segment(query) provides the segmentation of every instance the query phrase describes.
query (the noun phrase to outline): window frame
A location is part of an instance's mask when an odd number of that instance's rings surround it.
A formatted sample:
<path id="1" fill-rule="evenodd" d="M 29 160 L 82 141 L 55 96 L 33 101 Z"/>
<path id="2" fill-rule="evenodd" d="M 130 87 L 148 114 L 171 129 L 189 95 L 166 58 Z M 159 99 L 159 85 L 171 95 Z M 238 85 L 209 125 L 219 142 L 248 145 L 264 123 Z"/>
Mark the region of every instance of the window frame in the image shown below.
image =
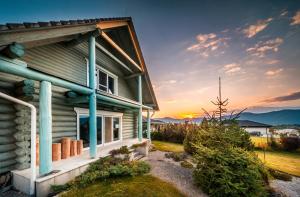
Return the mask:
<path id="1" fill-rule="evenodd" d="M 96 76 L 95 78 L 96 90 L 102 92 L 109 94 L 115 95 L 118 96 L 118 76 L 107 70 L 100 66 L 101 65 L 96 64 L 96 71 L 95 69 Z M 107 82 L 107 91 L 106 91 L 99 89 L 100 84 L 99 83 L 99 70 L 107 75 L 106 84 Z M 108 82 L 108 77 L 110 77 L 114 79 L 114 93 L 109 93 Z M 89 88 L 89 61 L 86 57 L 85 60 L 86 60 L 87 74 L 87 85 Z"/>
<path id="2" fill-rule="evenodd" d="M 115 143 L 121 142 L 123 139 L 123 113 L 118 112 L 114 112 L 101 110 L 97 110 L 96 115 L 98 117 L 102 117 L 102 142 L 101 144 L 97 144 L 97 147 L 101 147 Z M 115 141 L 114 142 L 113 135 L 113 123 L 112 126 L 112 137 L 111 142 L 109 142 L 105 143 L 105 125 L 104 118 L 106 117 L 110 117 L 112 120 L 113 122 L 113 118 L 119 118 L 119 139 Z M 80 116 L 89 116 L 89 109 L 83 108 L 79 108 L 75 107 L 74 110 L 76 112 L 76 116 L 77 120 L 76 119 L 77 125 L 76 124 L 77 129 L 76 138 L 78 140 L 80 140 Z M 86 147 L 85 150 L 90 148 L 91 147 Z"/>

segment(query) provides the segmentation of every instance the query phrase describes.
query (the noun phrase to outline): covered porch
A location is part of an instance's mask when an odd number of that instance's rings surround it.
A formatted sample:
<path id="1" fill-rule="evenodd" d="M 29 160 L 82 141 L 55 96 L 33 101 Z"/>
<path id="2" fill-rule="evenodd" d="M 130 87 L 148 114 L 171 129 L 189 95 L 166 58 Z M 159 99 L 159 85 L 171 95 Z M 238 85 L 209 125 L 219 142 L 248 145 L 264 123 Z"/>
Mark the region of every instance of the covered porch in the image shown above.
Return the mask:
<path id="1" fill-rule="evenodd" d="M 132 145 L 142 143 L 146 143 L 149 145 L 150 140 L 144 138 L 140 141 L 137 137 L 133 139 L 129 139 L 105 145 L 97 148 L 97 154 L 95 158 L 91 158 L 89 154 L 89 149 L 84 149 L 83 154 L 66 159 L 54 162 L 52 162 L 52 167 L 53 171 L 49 175 L 37 177 L 35 184 L 36 192 L 36 196 L 46 196 L 50 191 L 51 185 L 57 185 L 64 184 L 73 179 L 85 171 L 89 164 L 93 162 L 102 157 L 108 156 L 110 151 L 114 149 L 117 149 L 123 146 L 131 147 Z M 30 186 L 31 172 L 29 168 L 24 170 L 18 170 L 11 172 L 14 174 L 13 185 L 19 190 L 25 193 L 30 193 Z M 39 173 L 39 167 L 37 167 L 36 172 Z"/>

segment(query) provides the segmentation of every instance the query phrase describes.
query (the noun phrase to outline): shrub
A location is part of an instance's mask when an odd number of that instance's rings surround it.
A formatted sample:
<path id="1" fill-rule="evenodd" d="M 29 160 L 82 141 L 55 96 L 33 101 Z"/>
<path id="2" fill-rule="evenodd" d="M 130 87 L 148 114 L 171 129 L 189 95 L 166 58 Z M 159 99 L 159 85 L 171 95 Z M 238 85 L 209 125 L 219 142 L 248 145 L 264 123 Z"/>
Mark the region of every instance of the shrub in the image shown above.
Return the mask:
<path id="1" fill-rule="evenodd" d="M 199 125 L 193 124 L 166 124 L 162 125 L 159 125 L 155 130 L 151 132 L 151 138 L 154 140 L 165 141 L 169 142 L 178 143 L 182 144 L 188 131 L 193 130 L 194 130 L 199 127 Z"/>
<path id="2" fill-rule="evenodd" d="M 181 162 L 180 165 L 185 168 L 189 168 L 189 169 L 193 168 L 193 164 L 192 164 L 189 162 L 185 160 Z"/>
<path id="3" fill-rule="evenodd" d="M 283 149 L 287 151 L 296 151 L 299 147 L 300 149 L 300 138 L 298 137 L 293 137 L 281 136 L 280 141 Z"/>
<path id="4" fill-rule="evenodd" d="M 195 156 L 197 162 L 197 166 L 193 174 L 195 182 L 210 196 L 259 196 L 267 196 L 267 192 L 265 186 L 268 182 L 268 173 L 259 159 L 251 153 L 240 148 L 231 147 L 223 149 L 212 149 L 199 145 L 197 149 Z"/>
<path id="5" fill-rule="evenodd" d="M 250 136 L 244 129 L 240 128 L 236 122 L 231 122 L 228 124 L 220 124 L 217 122 L 210 122 L 204 121 L 198 130 L 189 131 L 186 136 L 184 143 L 184 147 L 185 151 L 191 154 L 195 153 L 196 151 L 195 145 L 199 143 L 206 147 L 213 148 L 219 148 L 223 149 L 229 147 L 238 147 L 242 148 L 246 150 L 253 150 L 254 145 L 251 141 Z"/>
<path id="6" fill-rule="evenodd" d="M 269 169 L 269 171 L 270 175 L 276 179 L 282 180 L 285 181 L 290 181 L 292 180 L 292 176 L 286 173 L 281 172 L 273 169 Z"/>
<path id="7" fill-rule="evenodd" d="M 179 162 L 177 161 L 182 161 L 187 158 L 187 157 L 186 153 L 179 153 L 175 152 L 171 152 L 169 153 L 165 153 L 165 157 L 168 158 L 172 158 L 174 161 Z"/>
<path id="8" fill-rule="evenodd" d="M 130 152 L 127 146 L 122 146 L 121 148 L 112 150 L 108 153 L 111 154 L 113 156 L 120 154 L 129 154 Z"/>
<path id="9" fill-rule="evenodd" d="M 132 161 L 130 162 L 127 158 L 123 159 L 111 157 L 104 157 L 106 158 L 101 158 L 95 162 L 92 163 L 84 173 L 78 176 L 72 181 L 64 185 L 52 185 L 51 187 L 54 192 L 65 190 L 71 187 L 81 188 L 85 187 L 89 185 L 97 180 L 102 180 L 114 177 L 118 177 L 133 176 L 141 175 L 150 172 L 150 165 L 143 161 Z"/>

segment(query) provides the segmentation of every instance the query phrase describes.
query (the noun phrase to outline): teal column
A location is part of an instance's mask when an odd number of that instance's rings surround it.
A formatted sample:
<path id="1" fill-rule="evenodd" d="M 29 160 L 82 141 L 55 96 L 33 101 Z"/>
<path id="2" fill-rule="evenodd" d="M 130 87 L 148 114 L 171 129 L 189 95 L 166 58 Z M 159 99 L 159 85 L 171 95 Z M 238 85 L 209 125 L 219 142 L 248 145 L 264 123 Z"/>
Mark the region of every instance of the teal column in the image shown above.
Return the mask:
<path id="1" fill-rule="evenodd" d="M 150 111 L 148 108 L 147 113 L 147 137 L 150 141 L 151 139 L 151 120 L 150 115 Z"/>
<path id="2" fill-rule="evenodd" d="M 91 36 L 89 39 L 89 86 L 93 91 L 89 96 L 89 132 L 90 150 L 89 148 L 91 158 L 95 158 L 97 154 L 97 132 L 96 127 L 97 123 L 96 114 L 96 95 L 95 88 L 96 90 L 95 75 L 95 70 L 96 72 L 95 63 L 95 37 Z"/>
<path id="3" fill-rule="evenodd" d="M 141 105 L 139 109 L 138 116 L 138 137 L 139 141 L 142 141 L 142 121 L 143 123 L 142 116 L 142 77 L 140 74 L 138 77 L 138 101 L 140 104 Z"/>
<path id="4" fill-rule="evenodd" d="M 42 81 L 40 84 L 40 88 L 39 109 L 39 152 L 40 158 L 39 173 L 40 175 L 44 175 L 52 171 L 52 118 L 51 97 L 51 83 L 46 81 Z"/>

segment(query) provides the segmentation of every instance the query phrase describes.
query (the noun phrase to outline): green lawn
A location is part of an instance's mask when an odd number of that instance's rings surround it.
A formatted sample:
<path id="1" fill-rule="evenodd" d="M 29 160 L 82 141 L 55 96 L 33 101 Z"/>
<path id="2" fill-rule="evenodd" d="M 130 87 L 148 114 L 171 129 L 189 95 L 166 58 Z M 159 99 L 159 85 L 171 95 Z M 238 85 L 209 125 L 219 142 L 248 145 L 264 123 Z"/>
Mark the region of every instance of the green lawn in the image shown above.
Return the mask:
<path id="1" fill-rule="evenodd" d="M 155 141 L 156 140 L 152 141 L 152 143 L 155 147 L 158 150 L 168 152 L 184 152 L 183 146 L 182 144 L 170 143 L 171 142 Z"/>
<path id="2" fill-rule="evenodd" d="M 147 197 L 184 197 L 184 195 L 171 184 L 149 175 L 143 176 L 131 177 L 115 179 L 111 179 L 104 181 L 100 181 L 93 184 L 83 189 L 78 189 L 72 190 L 66 193 L 61 194 L 60 197 L 120 197 Z"/>
<path id="3" fill-rule="evenodd" d="M 278 151 L 266 151 L 265 162 L 265 164 L 269 167 L 280 171 L 285 172 L 292 175 L 300 176 L 300 153 L 293 153 Z M 258 156 L 264 163 L 264 155 L 263 151 L 255 151 L 258 155 Z"/>

